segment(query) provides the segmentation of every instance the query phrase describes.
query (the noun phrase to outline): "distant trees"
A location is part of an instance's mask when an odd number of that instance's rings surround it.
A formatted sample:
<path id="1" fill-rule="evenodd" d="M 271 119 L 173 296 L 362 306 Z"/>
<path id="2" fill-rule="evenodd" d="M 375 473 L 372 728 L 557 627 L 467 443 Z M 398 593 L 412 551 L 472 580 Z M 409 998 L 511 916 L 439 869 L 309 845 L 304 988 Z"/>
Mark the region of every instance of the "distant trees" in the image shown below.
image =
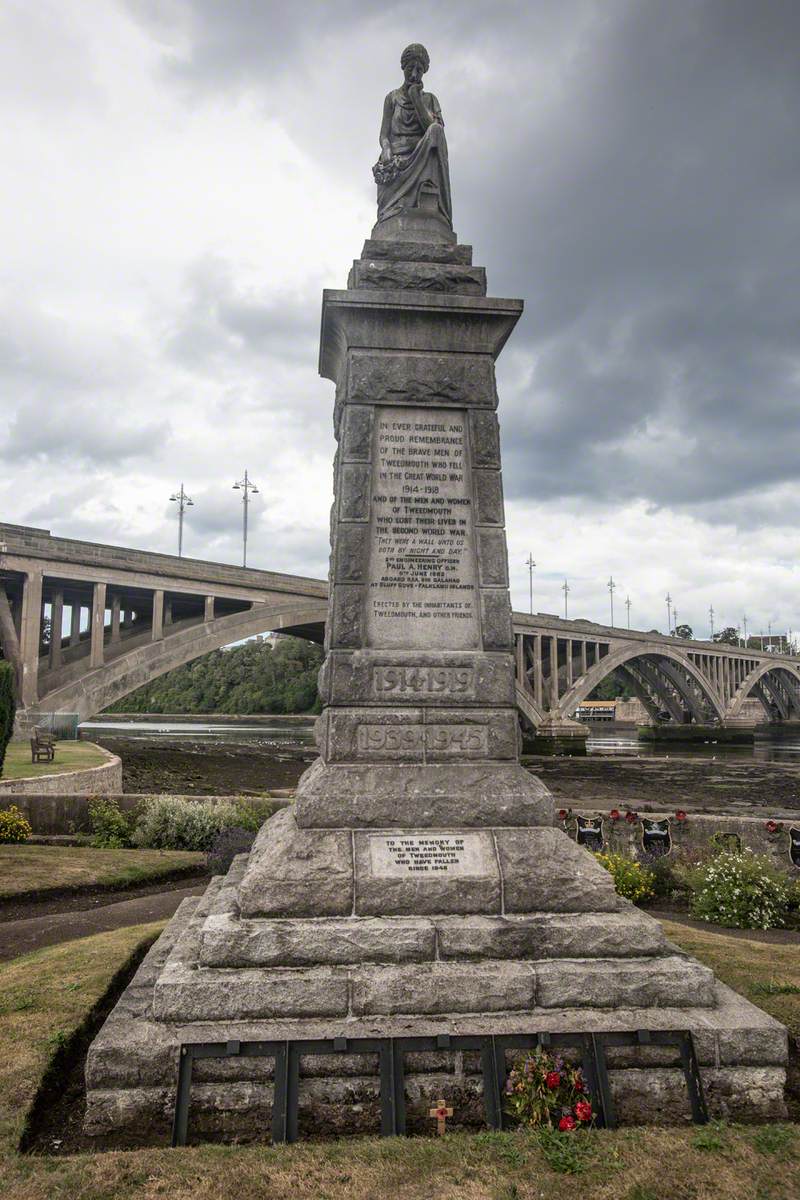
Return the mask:
<path id="1" fill-rule="evenodd" d="M 119 700 L 106 711 L 174 713 L 218 713 L 222 714 L 299 713 L 319 710 L 316 680 L 324 655 L 321 647 L 301 639 L 285 637 L 272 644 L 258 637 L 236 646 L 212 652 L 170 672 Z"/>
<path id="2" fill-rule="evenodd" d="M 672 635 L 678 638 L 691 640 L 693 637 L 693 630 L 691 626 L 687 624 L 680 624 L 675 627 Z"/>
<path id="3" fill-rule="evenodd" d="M 739 633 L 737 629 L 733 627 L 728 627 L 716 632 L 711 639 L 713 642 L 734 645 L 738 645 L 740 641 Z"/>
<path id="4" fill-rule="evenodd" d="M 609 701 L 618 699 L 627 700 L 631 699 L 634 694 L 630 687 L 617 678 L 616 674 L 612 672 L 593 689 L 588 699 L 600 701 Z"/>

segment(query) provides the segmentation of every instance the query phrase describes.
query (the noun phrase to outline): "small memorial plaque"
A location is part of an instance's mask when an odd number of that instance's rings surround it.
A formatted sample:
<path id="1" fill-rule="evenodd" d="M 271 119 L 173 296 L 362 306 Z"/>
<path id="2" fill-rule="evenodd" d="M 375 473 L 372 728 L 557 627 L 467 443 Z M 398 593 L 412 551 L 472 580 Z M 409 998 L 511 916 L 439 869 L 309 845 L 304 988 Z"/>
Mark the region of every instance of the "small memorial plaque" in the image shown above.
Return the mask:
<path id="1" fill-rule="evenodd" d="M 457 876 L 484 876 L 491 867 L 486 861 L 486 848 L 479 834 L 450 834 L 437 832 L 429 834 L 370 836 L 370 862 L 373 876 L 393 878 Z"/>

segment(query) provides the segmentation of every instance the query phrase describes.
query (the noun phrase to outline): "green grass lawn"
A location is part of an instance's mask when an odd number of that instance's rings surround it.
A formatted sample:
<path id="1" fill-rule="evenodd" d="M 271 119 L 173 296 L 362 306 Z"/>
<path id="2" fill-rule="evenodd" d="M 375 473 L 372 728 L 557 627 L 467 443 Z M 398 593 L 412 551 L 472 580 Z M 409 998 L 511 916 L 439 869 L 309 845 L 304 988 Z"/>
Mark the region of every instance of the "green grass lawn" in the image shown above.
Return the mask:
<path id="1" fill-rule="evenodd" d="M 203 869 L 206 857 L 203 853 L 180 851 L 138 850 L 103 850 L 86 847 L 23 845 L 0 845 L 0 899 L 10 899 L 24 893 L 93 886 L 123 888 L 129 886 L 154 882 L 176 872 Z"/>
<path id="2" fill-rule="evenodd" d="M 784 944 L 760 942 L 706 930 L 697 930 L 674 922 L 662 921 L 667 937 L 711 968 L 720 980 L 783 1023 L 795 1037 L 800 1037 L 800 945 L 796 942 Z"/>
<path id="3" fill-rule="evenodd" d="M 58 1159 L 19 1156 L 16 1151 L 28 1108 L 54 1048 L 79 1025 L 119 967 L 143 940 L 153 938 L 160 925 L 130 927 L 37 952 L 0 966 L 0 1194 L 4 1200 L 150 1200 L 167 1195 L 173 1200 L 212 1200 L 233 1195 L 239 1200 L 370 1200 L 387 1195 L 402 1200 L 560 1200 L 579 1196 L 598 1200 L 794 1200 L 800 1168 L 800 1132 L 796 1126 L 782 1125 L 759 1128 L 714 1126 L 703 1129 L 632 1129 L 586 1133 L 568 1144 L 577 1178 L 559 1172 L 553 1155 L 532 1135 L 513 1133 L 384 1140 L 371 1138 L 289 1146 L 203 1146 L 178 1150 L 156 1149 L 81 1155 Z M 714 960 L 719 954 L 754 984 L 767 964 L 761 951 L 781 949 L 729 937 L 730 948 L 708 943 L 718 935 L 694 932 L 674 925 L 669 935 Z M 785 994 L 796 1019 L 800 996 Z M 772 1010 L 773 996 L 764 996 L 764 1007 Z"/>
<path id="4" fill-rule="evenodd" d="M 83 741 L 57 741 L 55 748 L 55 758 L 53 762 L 32 763 L 29 741 L 23 742 L 12 742 L 8 745 L 2 773 L 2 780 L 13 780 L 61 773 L 98 766 L 108 761 L 108 756 L 97 746 L 92 743 Z M 5 798 L 0 794 L 0 806 L 5 806 Z M 13 804 L 13 794 L 9 802 Z"/>

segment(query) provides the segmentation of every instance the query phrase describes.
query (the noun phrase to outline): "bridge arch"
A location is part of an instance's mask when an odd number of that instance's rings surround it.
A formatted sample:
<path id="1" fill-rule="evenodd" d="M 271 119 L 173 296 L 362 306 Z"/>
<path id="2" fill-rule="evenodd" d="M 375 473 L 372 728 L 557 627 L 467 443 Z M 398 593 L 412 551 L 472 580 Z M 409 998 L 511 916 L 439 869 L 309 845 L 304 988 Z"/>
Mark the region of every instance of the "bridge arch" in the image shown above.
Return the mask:
<path id="1" fill-rule="evenodd" d="M 48 711 L 76 712 L 82 720 L 87 719 L 123 697 L 173 669 L 229 644 L 271 631 L 293 632 L 308 637 L 310 631 L 319 632 L 327 617 L 327 600 L 307 601 L 299 606 L 296 600 L 290 604 L 284 603 L 256 605 L 245 611 L 194 625 L 126 653 L 41 697 L 38 708 Z"/>
<path id="2" fill-rule="evenodd" d="M 649 643 L 645 642 L 620 646 L 598 661 L 559 698 L 558 711 L 563 716 L 570 716 L 578 705 L 590 695 L 594 688 L 618 668 L 629 664 L 633 667 L 637 658 L 658 666 L 658 660 L 665 660 L 678 667 L 691 679 L 718 719 L 723 720 L 726 716 L 722 699 L 717 691 L 685 653 L 662 643 Z M 681 680 L 679 671 L 670 670 L 668 678 L 679 691 L 688 710 L 696 712 L 696 698 L 691 695 L 688 683 Z"/>
<path id="3" fill-rule="evenodd" d="M 786 663 L 760 662 L 744 679 L 737 690 L 725 715 L 727 719 L 733 719 L 739 716 L 746 700 L 754 693 L 764 708 L 770 721 L 775 718 L 771 711 L 758 685 L 772 677 L 787 688 L 792 705 L 796 712 L 800 713 L 800 666 Z M 786 680 L 781 679 L 782 675 L 786 675 Z"/>

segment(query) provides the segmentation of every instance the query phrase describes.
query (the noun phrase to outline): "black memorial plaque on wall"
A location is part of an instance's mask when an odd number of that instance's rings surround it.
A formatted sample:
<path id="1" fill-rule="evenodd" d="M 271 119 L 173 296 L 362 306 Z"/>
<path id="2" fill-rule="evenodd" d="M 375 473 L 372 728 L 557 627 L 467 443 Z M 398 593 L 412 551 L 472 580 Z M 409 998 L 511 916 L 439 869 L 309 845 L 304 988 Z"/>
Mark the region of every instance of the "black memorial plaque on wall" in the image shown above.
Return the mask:
<path id="1" fill-rule="evenodd" d="M 577 828 L 576 839 L 578 844 L 585 846 L 595 852 L 603 850 L 602 818 L 589 818 L 576 816 Z"/>
<path id="2" fill-rule="evenodd" d="M 652 857 L 662 856 L 670 853 L 672 845 L 669 819 L 650 819 L 642 817 L 642 846 L 645 853 Z"/>

